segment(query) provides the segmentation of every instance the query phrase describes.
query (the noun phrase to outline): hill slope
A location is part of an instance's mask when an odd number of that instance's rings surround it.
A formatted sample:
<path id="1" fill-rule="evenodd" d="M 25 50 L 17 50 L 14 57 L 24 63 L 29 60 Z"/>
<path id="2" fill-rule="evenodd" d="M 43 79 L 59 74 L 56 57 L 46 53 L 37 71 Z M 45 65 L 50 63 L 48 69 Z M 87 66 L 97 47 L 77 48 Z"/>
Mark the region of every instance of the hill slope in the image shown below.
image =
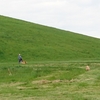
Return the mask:
<path id="1" fill-rule="evenodd" d="M 71 32 L 58 29 L 41 25 L 36 24 L 24 21 L 11 18 L 3 16 L 0 16 L 0 60 L 1 62 L 6 61 L 15 62 L 19 53 L 22 54 L 23 58 L 27 60 L 28 61 L 55 61 L 60 60 L 58 61 L 75 60 L 79 60 L 96 59 L 100 59 L 100 40 L 98 39 L 86 36 Z"/>

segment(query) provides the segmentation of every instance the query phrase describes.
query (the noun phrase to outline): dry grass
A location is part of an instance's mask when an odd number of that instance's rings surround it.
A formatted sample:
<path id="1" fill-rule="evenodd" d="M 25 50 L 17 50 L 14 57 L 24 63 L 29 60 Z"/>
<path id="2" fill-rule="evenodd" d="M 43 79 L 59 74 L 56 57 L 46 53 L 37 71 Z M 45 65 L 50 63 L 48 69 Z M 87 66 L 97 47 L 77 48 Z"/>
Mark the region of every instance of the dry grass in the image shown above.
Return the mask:
<path id="1" fill-rule="evenodd" d="M 10 79 L 17 78 L 18 75 L 19 74 L 22 74 L 18 76 L 20 76 L 16 82 L 11 82 L 5 81 L 7 82 L 0 83 L 0 100 L 99 100 L 100 96 L 100 89 L 99 91 L 100 85 L 100 77 L 99 72 L 100 74 L 99 68 L 100 70 L 100 64 L 98 63 L 91 63 L 88 65 L 92 68 L 91 69 L 90 71 L 86 71 L 85 69 L 87 65 L 86 63 L 67 63 L 63 65 L 63 62 L 62 64 L 58 64 L 58 68 L 56 63 L 51 65 L 47 69 L 47 66 L 49 66 L 49 64 L 37 64 L 38 65 L 36 68 L 36 64 L 30 65 L 29 64 L 29 68 L 27 63 L 24 68 L 24 65 L 16 67 L 16 70 L 12 68 L 13 74 L 10 76 L 7 77 Z M 35 72 L 40 74 L 40 72 L 42 72 L 41 76 L 37 77 L 36 79 L 29 76 L 33 75 L 35 75 L 31 73 L 35 73 Z M 25 80 L 28 76 L 29 80 L 22 81 L 21 75 L 25 74 Z M 69 76 L 74 73 L 76 76 L 76 77 L 71 76 L 73 77 L 70 79 L 66 79 L 68 75 L 70 75 Z M 67 75 L 65 78 L 65 79 L 61 79 L 58 77 L 63 75 Z M 53 71 L 48 74 L 48 73 L 44 75 L 42 74 L 50 70 Z M 83 71 L 83 72 L 79 74 L 75 74 L 78 71 Z M 7 71 L 7 70 L 8 67 L 4 69 Z M 18 74 L 17 73 L 17 71 L 19 71 Z M 72 73 L 70 74 L 70 72 L 74 72 Z M 56 67 L 56 68 L 54 67 L 55 65 Z M 29 74 L 30 71 L 31 74 Z M 17 76 L 13 76 L 16 75 L 17 75 Z M 43 65 L 41 66 L 39 65 Z M 25 73 L 26 71 L 26 75 Z M 54 76 L 54 80 L 53 78 Z M 10 69 L 11 71 L 11 68 Z M 29 72 L 28 71 L 29 69 Z M 21 70 L 21 73 L 20 72 Z M 64 73 L 66 74 L 63 74 Z"/>

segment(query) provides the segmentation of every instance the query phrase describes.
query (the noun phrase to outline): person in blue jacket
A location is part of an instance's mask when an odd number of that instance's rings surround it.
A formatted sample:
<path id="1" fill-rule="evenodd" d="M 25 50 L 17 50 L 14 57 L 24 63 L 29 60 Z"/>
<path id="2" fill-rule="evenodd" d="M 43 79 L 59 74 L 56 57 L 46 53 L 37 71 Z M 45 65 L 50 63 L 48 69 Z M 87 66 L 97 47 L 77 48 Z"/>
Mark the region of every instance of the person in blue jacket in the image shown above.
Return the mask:
<path id="1" fill-rule="evenodd" d="M 21 63 L 23 61 L 21 55 L 19 53 L 18 58 L 19 63 Z"/>

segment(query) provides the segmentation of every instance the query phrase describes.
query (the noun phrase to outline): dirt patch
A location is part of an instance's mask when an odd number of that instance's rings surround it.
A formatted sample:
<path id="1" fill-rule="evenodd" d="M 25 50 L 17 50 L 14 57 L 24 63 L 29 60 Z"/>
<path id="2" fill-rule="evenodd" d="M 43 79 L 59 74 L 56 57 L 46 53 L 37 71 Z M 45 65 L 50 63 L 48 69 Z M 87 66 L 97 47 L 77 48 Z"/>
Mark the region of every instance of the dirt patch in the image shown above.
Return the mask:
<path id="1" fill-rule="evenodd" d="M 13 83 L 5 83 L 0 85 L 0 87 L 8 87 L 17 86 L 23 84 L 22 82 L 15 82 L 17 83 L 11 82 Z"/>
<path id="2" fill-rule="evenodd" d="M 51 80 L 53 81 L 47 80 L 42 80 L 32 81 L 32 84 L 43 84 L 56 83 L 63 83 L 61 82 L 66 83 L 70 83 L 78 81 L 74 79 L 70 79 L 72 80 Z"/>

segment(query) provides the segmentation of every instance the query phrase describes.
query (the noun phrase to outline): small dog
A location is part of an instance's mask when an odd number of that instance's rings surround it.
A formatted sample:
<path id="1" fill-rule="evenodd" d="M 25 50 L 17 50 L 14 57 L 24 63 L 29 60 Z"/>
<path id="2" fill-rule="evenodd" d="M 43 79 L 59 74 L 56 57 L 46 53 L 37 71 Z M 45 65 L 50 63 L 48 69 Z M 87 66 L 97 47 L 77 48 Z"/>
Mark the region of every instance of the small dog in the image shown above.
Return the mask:
<path id="1" fill-rule="evenodd" d="M 20 63 L 25 64 L 26 64 L 26 61 L 23 61 Z"/>
<path id="2" fill-rule="evenodd" d="M 86 71 L 89 71 L 90 69 L 90 67 L 88 66 L 86 66 Z"/>

